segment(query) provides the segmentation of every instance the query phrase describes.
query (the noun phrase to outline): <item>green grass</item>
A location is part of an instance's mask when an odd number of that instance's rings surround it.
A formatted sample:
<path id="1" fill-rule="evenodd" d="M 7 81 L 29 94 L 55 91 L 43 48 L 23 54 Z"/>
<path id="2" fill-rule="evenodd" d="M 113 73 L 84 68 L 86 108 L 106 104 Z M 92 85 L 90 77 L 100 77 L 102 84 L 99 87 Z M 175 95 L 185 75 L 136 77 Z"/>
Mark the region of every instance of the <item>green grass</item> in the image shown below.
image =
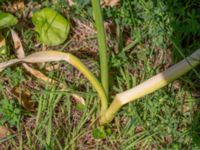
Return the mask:
<path id="1" fill-rule="evenodd" d="M 70 65 L 66 65 L 59 71 L 52 71 L 48 73 L 50 77 L 57 79 L 68 86 L 67 91 L 62 91 L 57 87 L 43 84 L 28 74 L 20 66 L 7 69 L 0 74 L 0 85 L 1 89 L 0 98 L 0 115 L 7 112 L 8 108 L 15 110 L 20 110 L 20 112 L 13 111 L 7 117 L 3 115 L 6 125 L 10 127 L 14 132 L 8 138 L 0 140 L 0 145 L 5 146 L 4 150 L 11 148 L 17 149 L 118 149 L 183 149 L 199 149 L 199 103 L 200 97 L 193 97 L 194 93 L 199 93 L 199 68 L 196 68 L 196 74 L 192 71 L 175 82 L 164 88 L 133 103 L 127 105 L 121 109 L 117 116 L 111 124 L 105 127 L 106 139 L 95 139 L 93 136 L 93 131 L 99 128 L 96 122 L 97 114 L 99 110 L 99 101 L 95 91 L 84 77 L 80 75 Z M 172 64 L 183 58 L 178 49 L 186 56 L 199 47 L 200 30 L 198 1 L 190 1 L 182 2 L 169 0 L 156 2 L 140 0 L 125 0 L 117 7 L 103 9 L 104 21 L 111 21 L 114 25 L 113 29 L 115 33 L 107 33 L 110 41 L 114 43 L 109 49 L 110 61 L 109 59 L 110 77 L 110 81 L 111 85 L 110 90 L 111 95 L 130 88 L 138 84 L 159 72 L 167 68 Z M 6 88 L 10 89 L 27 81 L 34 82 L 34 88 L 29 87 L 32 95 L 32 99 L 38 102 L 38 107 L 37 112 L 33 113 L 27 112 L 19 105 L 15 99 L 9 99 L 6 93 Z M 72 8 L 68 7 L 64 0 L 58 0 L 55 8 L 68 17 L 73 17 L 92 22 L 91 4 L 86 1 L 74 1 L 78 4 Z M 26 20 L 19 23 L 15 28 L 20 34 L 27 54 L 37 50 L 38 52 L 42 47 L 36 45 L 31 28 L 29 28 L 30 21 Z M 87 103 L 86 108 L 80 110 L 75 102 L 70 95 L 76 93 L 83 97 Z M 98 76 L 99 70 L 98 60 L 89 57 L 83 57 L 85 62 L 92 62 L 92 68 Z M 13 55 L 11 43 L 7 40 L 8 48 L 10 52 L 6 60 Z M 50 1 L 43 2 L 35 1 L 36 4 L 40 3 L 44 6 L 52 6 Z M 3 107 L 5 102 L 8 103 L 9 107 Z M 118 54 L 114 51 L 114 47 L 119 50 Z M 8 35 L 8 31 L 3 31 L 4 35 Z M 130 39 L 131 43 L 125 44 Z M 55 49 L 60 47 L 50 47 Z"/>

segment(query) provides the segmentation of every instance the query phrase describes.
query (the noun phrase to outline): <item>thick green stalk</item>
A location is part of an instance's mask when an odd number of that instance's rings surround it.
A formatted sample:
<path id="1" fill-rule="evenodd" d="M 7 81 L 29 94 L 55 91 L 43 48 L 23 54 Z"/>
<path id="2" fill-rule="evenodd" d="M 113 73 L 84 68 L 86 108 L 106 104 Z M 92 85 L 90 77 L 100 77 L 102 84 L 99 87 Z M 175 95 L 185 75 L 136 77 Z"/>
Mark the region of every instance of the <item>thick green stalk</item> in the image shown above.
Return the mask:
<path id="1" fill-rule="evenodd" d="M 97 31 L 97 35 L 99 48 L 100 64 L 101 76 L 101 80 L 102 84 L 107 96 L 108 96 L 109 92 L 109 88 L 108 69 L 108 57 L 107 52 L 106 39 L 104 25 L 101 10 L 100 5 L 100 1 L 98 0 L 92 0 L 93 14 L 95 22 L 95 24 Z"/>
<path id="2" fill-rule="evenodd" d="M 169 83 L 177 79 L 192 69 L 200 63 L 200 49 L 196 51 L 191 55 L 163 72 L 158 74 L 144 82 L 133 88 L 129 90 L 123 92 L 116 95 L 116 97 L 109 108 L 108 109 L 100 118 L 100 124 L 106 124 L 112 121 L 112 120 L 119 109 L 124 105 L 135 100 L 153 92 L 165 86 Z"/>
<path id="3" fill-rule="evenodd" d="M 101 100 L 101 114 L 103 114 L 107 109 L 107 97 L 102 86 L 98 80 L 96 78 L 90 71 L 78 58 L 73 55 L 69 53 L 65 53 L 57 51 L 44 51 L 40 52 L 37 52 L 30 55 L 26 57 L 19 59 L 14 59 L 7 62 L 1 63 L 0 64 L 0 71 L 1 71 L 7 67 L 13 65 L 17 63 L 24 63 L 22 62 L 29 63 L 41 63 L 55 61 L 62 61 L 62 60 L 67 62 L 73 66 L 77 69 L 91 82 L 92 86 L 96 89 L 99 96 Z"/>

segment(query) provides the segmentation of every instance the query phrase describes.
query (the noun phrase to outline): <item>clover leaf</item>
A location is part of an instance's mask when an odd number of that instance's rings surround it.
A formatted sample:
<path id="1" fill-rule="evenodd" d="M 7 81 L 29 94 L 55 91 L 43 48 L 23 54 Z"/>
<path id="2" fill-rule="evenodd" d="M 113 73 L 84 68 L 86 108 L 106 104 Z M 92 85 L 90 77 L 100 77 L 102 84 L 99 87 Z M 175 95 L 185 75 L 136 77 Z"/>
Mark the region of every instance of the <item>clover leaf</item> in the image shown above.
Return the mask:
<path id="1" fill-rule="evenodd" d="M 50 8 L 44 8 L 38 11 L 33 14 L 32 21 L 35 27 L 35 31 L 37 32 L 37 39 L 41 42 L 48 45 L 58 45 L 64 42 L 66 39 L 68 35 L 70 26 L 69 23 L 69 21 L 67 20 L 60 14 L 54 10 Z"/>

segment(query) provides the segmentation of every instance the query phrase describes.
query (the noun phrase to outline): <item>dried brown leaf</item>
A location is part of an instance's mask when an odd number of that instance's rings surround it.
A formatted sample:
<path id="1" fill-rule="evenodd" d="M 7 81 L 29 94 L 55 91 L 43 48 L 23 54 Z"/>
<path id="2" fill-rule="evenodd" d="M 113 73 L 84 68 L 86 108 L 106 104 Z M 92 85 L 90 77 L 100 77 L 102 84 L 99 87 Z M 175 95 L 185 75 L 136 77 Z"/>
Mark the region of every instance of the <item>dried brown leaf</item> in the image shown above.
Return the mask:
<path id="1" fill-rule="evenodd" d="M 18 0 L 16 1 L 12 2 L 14 3 L 10 3 L 9 8 L 8 6 L 9 11 L 14 13 L 14 12 L 18 11 L 22 12 L 25 8 L 25 5 L 23 0 Z"/>
<path id="2" fill-rule="evenodd" d="M 17 59 L 13 59 L 11 60 L 6 62 L 2 62 L 0 66 L 0 72 L 4 70 L 4 69 L 17 63 L 21 62 L 21 60 Z"/>
<path id="3" fill-rule="evenodd" d="M 143 131 L 144 130 L 142 126 L 138 125 L 137 125 L 135 129 L 135 133 L 139 133 Z"/>
<path id="4" fill-rule="evenodd" d="M 0 32 L 0 54 L 5 54 L 6 50 L 6 46 L 5 48 L 6 45 L 6 42 L 4 37 Z"/>
<path id="5" fill-rule="evenodd" d="M 84 98 L 76 94 L 72 94 L 73 99 L 78 103 L 79 103 L 85 106 L 86 104 L 85 105 L 85 100 L 83 99 Z"/>
<path id="6" fill-rule="evenodd" d="M 5 46 L 5 39 L 1 33 L 0 34 L 0 47 Z"/>
<path id="7" fill-rule="evenodd" d="M 60 64 L 56 64 L 54 65 L 48 66 L 50 65 L 46 66 L 45 65 L 45 70 L 50 71 L 57 70 L 60 66 Z"/>
<path id="8" fill-rule="evenodd" d="M 17 99 L 22 106 L 28 111 L 35 111 L 36 103 L 31 100 L 31 95 L 27 88 L 21 88 L 20 85 L 15 87 L 14 87 L 11 92 L 13 93 L 13 94 Z"/>
<path id="9" fill-rule="evenodd" d="M 76 5 L 74 4 L 76 3 L 72 1 L 74 0 L 66 0 L 69 5 L 70 6 Z"/>
<path id="10" fill-rule="evenodd" d="M 105 6 L 109 6 L 113 7 L 117 5 L 119 1 L 120 0 L 103 0 L 103 5 Z"/>
<path id="11" fill-rule="evenodd" d="M 9 129 L 8 128 L 4 126 L 0 126 L 0 139 L 3 138 L 5 138 L 9 133 Z"/>
<path id="12" fill-rule="evenodd" d="M 14 43 L 14 50 L 17 57 L 18 58 L 24 58 L 25 56 L 25 55 L 21 41 L 19 37 L 15 31 L 13 29 L 11 32 L 13 41 Z"/>

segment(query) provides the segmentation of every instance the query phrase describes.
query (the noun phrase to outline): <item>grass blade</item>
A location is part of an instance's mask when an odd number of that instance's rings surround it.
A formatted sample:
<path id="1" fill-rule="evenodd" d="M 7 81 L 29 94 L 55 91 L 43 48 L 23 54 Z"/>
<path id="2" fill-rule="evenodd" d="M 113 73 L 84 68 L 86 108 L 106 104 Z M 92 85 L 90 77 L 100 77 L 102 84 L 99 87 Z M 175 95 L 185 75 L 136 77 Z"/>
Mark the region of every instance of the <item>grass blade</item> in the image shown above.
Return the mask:
<path id="1" fill-rule="evenodd" d="M 95 21 L 95 25 L 97 30 L 97 34 L 99 49 L 100 62 L 101 78 L 101 82 L 105 91 L 105 92 L 108 97 L 109 93 L 109 89 L 108 68 L 108 57 L 107 52 L 106 39 L 104 26 L 103 21 L 100 5 L 100 1 L 98 0 L 92 0 L 93 14 L 94 19 Z"/>

